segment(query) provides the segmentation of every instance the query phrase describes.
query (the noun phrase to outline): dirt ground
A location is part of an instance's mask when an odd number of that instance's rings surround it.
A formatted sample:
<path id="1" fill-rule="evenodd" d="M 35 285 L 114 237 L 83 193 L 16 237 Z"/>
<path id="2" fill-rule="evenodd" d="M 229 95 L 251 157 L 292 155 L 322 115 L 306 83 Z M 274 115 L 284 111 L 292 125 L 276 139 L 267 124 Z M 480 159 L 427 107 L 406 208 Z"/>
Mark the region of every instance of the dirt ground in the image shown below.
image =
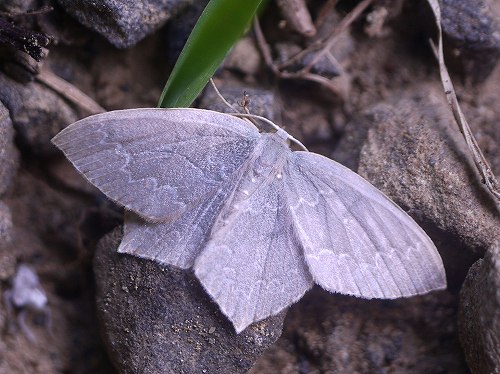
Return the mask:
<path id="1" fill-rule="evenodd" d="M 1 196 L 0 217 L 0 294 L 10 289 L 18 263 L 30 264 L 36 271 L 48 300 L 48 312 L 26 311 L 26 325 L 36 338 L 31 341 L 20 326 L 20 308 L 9 311 L 4 297 L 0 311 L 0 373 L 115 373 L 103 337 L 104 332 L 98 321 L 95 298 L 95 284 L 92 263 L 97 241 L 122 222 L 122 211 L 84 181 L 48 140 L 62 128 L 89 114 L 87 110 L 38 80 L 22 81 L 6 69 L 9 51 L 0 50 L 3 69 L 0 73 L 0 98 L 10 114 L 15 130 L 15 148 L 8 157 L 14 171 L 4 172 L 7 186 Z M 239 87 L 262 90 L 272 94 L 276 121 L 313 151 L 339 160 L 357 170 L 368 128 L 351 130 L 367 116 L 367 110 L 380 103 L 390 103 L 397 108 L 399 97 L 422 97 L 441 90 L 437 64 L 427 41 L 433 22 L 426 22 L 421 6 L 402 1 L 376 1 L 346 30 L 340 44 L 338 61 L 342 68 L 333 90 L 314 82 L 297 79 L 278 79 L 264 63 L 251 31 L 248 39 L 254 49 L 233 50 L 232 62 L 217 73 L 216 80 L 221 87 Z M 397 301 L 365 300 L 330 294 L 317 286 L 289 310 L 281 338 L 258 359 L 250 373 L 464 373 L 469 372 L 458 337 L 457 318 L 460 287 L 471 264 L 484 254 L 489 239 L 469 239 L 430 222 L 420 222 L 431 228 L 432 238 L 439 244 L 451 235 L 456 245 L 453 255 L 444 257 L 446 268 L 456 272 L 448 275 L 449 289 L 435 294 Z M 42 16 L 38 21 L 20 22 L 36 29 L 48 23 L 60 42 L 49 45 L 44 67 L 73 85 L 107 110 L 155 106 L 172 65 L 174 37 L 169 24 L 128 49 L 116 49 L 101 36 L 85 28 L 56 6 L 57 17 Z M 459 56 L 449 64 L 460 100 L 480 145 L 497 175 L 500 170 L 499 138 L 500 66 L 478 78 L 464 68 Z M 283 25 L 281 16 L 274 5 L 262 15 L 262 26 L 270 46 L 286 42 L 303 45 L 303 37 Z M 382 8 L 387 14 L 378 30 L 368 28 L 367 16 Z M 339 20 L 353 8 L 341 0 L 335 10 Z M 254 65 L 242 66 L 246 52 L 259 56 Z M 425 117 L 426 110 L 415 109 L 416 122 Z M 310 8 L 317 10 L 325 2 L 313 1 Z M 1 121 L 11 122 L 5 115 Z"/>

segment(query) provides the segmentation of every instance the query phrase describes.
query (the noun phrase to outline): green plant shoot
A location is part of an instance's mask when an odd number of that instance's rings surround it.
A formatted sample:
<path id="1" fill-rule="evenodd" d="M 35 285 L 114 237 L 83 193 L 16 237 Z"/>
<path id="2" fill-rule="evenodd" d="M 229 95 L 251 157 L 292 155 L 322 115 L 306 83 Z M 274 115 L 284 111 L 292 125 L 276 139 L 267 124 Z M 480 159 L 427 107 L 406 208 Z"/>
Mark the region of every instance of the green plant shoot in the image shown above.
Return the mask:
<path id="1" fill-rule="evenodd" d="M 247 29 L 262 0 L 211 0 L 203 12 L 188 39 L 165 86 L 158 105 L 160 107 L 189 107 L 205 86 L 232 47 Z"/>

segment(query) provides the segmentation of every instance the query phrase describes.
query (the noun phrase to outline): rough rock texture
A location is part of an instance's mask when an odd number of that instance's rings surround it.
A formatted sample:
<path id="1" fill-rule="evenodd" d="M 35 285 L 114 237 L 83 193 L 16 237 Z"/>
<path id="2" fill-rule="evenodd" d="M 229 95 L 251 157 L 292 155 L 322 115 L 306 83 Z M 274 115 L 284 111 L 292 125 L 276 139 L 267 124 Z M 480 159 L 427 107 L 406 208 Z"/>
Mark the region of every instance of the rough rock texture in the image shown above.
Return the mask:
<path id="1" fill-rule="evenodd" d="M 261 353 L 280 337 L 284 313 L 255 324 L 238 335 L 229 321 L 224 317 L 199 284 L 192 272 L 161 265 L 150 261 L 116 253 L 116 249 L 121 239 L 121 229 L 101 241 L 94 262 L 94 266 L 98 287 L 97 304 L 110 353 L 118 370 L 127 373 L 162 373 L 166 372 L 187 373 L 240 373 L 247 371 Z M 249 105 L 251 112 L 273 119 L 276 114 L 276 107 L 273 102 L 274 97 L 270 91 L 249 89 L 241 85 L 220 89 L 226 99 L 237 107 L 246 90 L 251 98 Z M 234 112 L 223 103 L 212 88 L 207 89 L 200 106 L 227 112 Z"/>
<path id="2" fill-rule="evenodd" d="M 175 17 L 175 21 L 168 23 L 165 28 L 166 48 L 167 61 L 171 64 L 174 65 L 199 17 L 210 0 L 195 0 L 197 1 L 192 1 L 183 8 Z"/>
<path id="3" fill-rule="evenodd" d="M 478 86 L 476 90 L 460 90 L 462 108 L 467 118 L 478 143 L 486 158 L 490 164 L 495 175 L 500 176 L 500 139 L 500 131 L 498 131 L 498 120 L 500 117 L 500 105 L 497 105 L 500 88 L 500 63 L 497 66 L 485 82 Z M 498 4 L 500 15 L 500 1 Z"/>
<path id="4" fill-rule="evenodd" d="M 2 201 L 0 201 L 0 253 L 5 253 L 0 262 L 0 280 L 6 280 L 12 275 L 12 271 L 15 266 L 16 260 L 12 253 L 7 250 L 12 243 L 13 229 L 12 215 L 9 207 Z"/>
<path id="5" fill-rule="evenodd" d="M 361 129 L 371 126 L 366 133 L 366 139 L 360 155 L 358 172 L 383 191 L 428 229 L 428 233 L 436 240 L 446 263 L 454 268 L 447 268 L 448 272 L 455 275 L 457 284 L 463 279 L 467 262 L 473 261 L 500 236 L 500 228 L 497 211 L 492 198 L 480 182 L 462 138 L 451 118 L 448 108 L 437 85 L 424 85 L 408 93 L 403 93 L 383 104 L 376 105 L 367 111 L 362 119 Z M 430 232 L 431 228 L 440 232 Z"/>
<path id="6" fill-rule="evenodd" d="M 91 209 L 86 199 L 74 199 L 74 195 L 54 188 L 36 170 L 37 176 L 27 172 L 25 167 L 21 167 L 13 185 L 4 197 L 5 205 L 0 204 L 0 230 L 7 229 L 11 240 L 0 243 L 0 373 L 17 373 L 52 374 L 65 372 L 107 374 L 113 373 L 98 332 L 91 272 L 87 251 L 83 249 L 82 243 L 89 244 L 89 238 L 82 229 L 84 212 Z M 36 342 L 32 344 L 21 330 L 17 311 L 2 320 L 1 311 L 5 310 L 4 298 L 17 266 L 22 262 L 36 268 L 43 288 L 47 293 L 50 318 L 44 318 L 30 313 L 26 315 L 25 323 L 36 338 Z M 92 220 L 92 236 L 100 236 L 97 220 Z"/>
<path id="7" fill-rule="evenodd" d="M 463 71 L 469 76 L 481 80 L 485 79 L 495 66 L 500 56 L 500 14 L 495 15 L 493 6 L 488 6 L 488 1 L 480 0 L 442 0 L 441 2 L 443 32 L 447 40 L 451 44 L 446 47 L 456 50 L 449 55 L 459 56 L 461 62 Z"/>
<path id="8" fill-rule="evenodd" d="M 262 356 L 250 372 L 251 374 L 342 373 L 424 373 L 433 374 L 444 373 L 467 374 L 456 332 L 456 322 L 455 318 L 457 297 L 447 291 L 436 292 L 428 295 L 398 300 L 366 300 L 340 295 L 333 295 L 316 287 L 288 311 L 282 338 Z"/>
<path id="9" fill-rule="evenodd" d="M 109 374 L 114 372 L 103 342 L 105 331 L 99 328 L 95 298 L 95 277 L 91 266 L 97 241 L 119 220 L 121 213 L 109 208 L 111 203 L 88 186 L 63 158 L 46 153 L 33 154 L 33 150 L 49 147 L 49 128 L 68 125 L 78 115 L 66 116 L 72 105 L 41 85 L 29 84 L 23 96 L 14 91 L 12 107 L 18 107 L 15 118 L 21 118 L 17 136 L 23 162 L 14 181 L 0 199 L 0 235 L 11 236 L 13 245 L 0 245 L 0 373 L 32 373 L 37 374 L 78 373 Z M 436 61 L 429 48 L 428 37 L 435 36 L 432 19 L 416 16 L 416 9 L 425 8 L 425 2 L 403 1 L 376 1 L 342 33 L 353 43 L 344 61 L 338 44 L 333 52 L 351 83 L 348 94 L 341 98 L 313 82 L 277 79 L 261 60 L 256 72 L 236 66 L 218 71 L 219 87 L 238 87 L 233 99 L 240 101 L 244 90 L 272 90 L 277 111 L 275 122 L 306 144 L 311 151 L 330 156 L 339 142 L 351 145 L 350 149 L 343 148 L 346 161 L 358 167 L 360 150 L 369 135 L 376 140 L 386 135 L 376 133 L 388 127 L 386 150 L 394 143 L 405 153 L 415 133 L 419 152 L 413 158 L 425 161 L 424 151 L 430 150 L 438 166 L 453 155 L 462 160 L 466 152 L 443 130 L 435 142 L 432 131 L 435 105 L 429 106 L 428 91 L 420 90 L 420 96 L 404 94 L 416 90 L 419 82 L 434 82 L 436 91 L 442 96 Z M 471 216 L 469 209 L 476 209 L 477 198 L 467 199 L 480 183 L 462 192 L 463 181 L 455 193 L 445 194 L 443 189 L 428 188 L 421 193 L 437 197 L 424 199 L 431 207 L 408 209 L 423 224 L 441 250 L 449 248 L 445 259 L 448 276 L 456 279 L 452 289 L 422 297 L 391 301 L 361 300 L 333 294 L 315 288 L 289 310 L 281 338 L 257 360 L 253 373 L 312 374 L 344 372 L 375 373 L 468 373 L 463 353 L 459 345 L 457 328 L 458 287 L 472 263 L 480 257 L 482 245 L 471 248 L 470 243 L 488 243 L 487 230 L 478 226 L 477 239 L 462 239 L 451 226 L 460 220 L 471 219 L 459 231 L 472 233 L 484 214 L 482 208 Z M 168 75 L 167 66 L 175 61 L 197 17 L 188 11 L 132 48 L 115 49 L 102 37 L 76 21 L 55 2 L 36 0 L 7 0 L 3 10 L 25 12 L 52 3 L 55 11 L 13 17 L 12 22 L 52 34 L 58 42 L 51 45 L 44 66 L 90 96 L 108 110 L 156 105 Z M 470 78 L 482 74 L 482 68 L 460 75 L 449 65 L 463 109 L 480 144 L 498 176 L 500 169 L 500 132 L 497 127 L 500 116 L 500 64 L 482 83 Z M 52 330 L 40 320 L 28 318 L 27 323 L 37 337 L 37 344 L 30 343 L 19 329 L 16 316 L 6 316 L 2 299 L 18 263 L 27 263 L 35 267 L 48 296 L 52 317 Z M 184 348 L 174 359 L 199 357 L 208 339 L 213 338 L 212 351 L 227 349 L 234 359 L 240 353 L 251 363 L 238 344 L 224 346 L 219 335 L 226 330 L 210 323 L 210 318 L 195 319 L 197 310 L 193 308 L 194 317 L 187 315 L 170 325 L 158 324 L 149 339 L 142 339 L 157 351 L 172 348 L 171 338 L 185 337 Z M 275 52 L 278 41 L 303 46 L 308 44 L 284 28 L 277 8 L 271 3 L 262 14 L 262 28 L 271 49 Z M 416 111 L 409 117 L 414 124 L 401 140 L 393 137 L 406 122 L 383 124 L 387 111 L 372 112 L 374 105 L 398 113 L 398 105 L 411 101 Z M 343 16 L 354 6 L 345 0 L 336 2 L 308 1 L 315 22 L 332 10 Z M 421 218 L 444 207 L 443 201 L 457 208 L 444 213 L 450 218 L 455 211 L 458 216 L 438 229 Z M 138 293 L 132 286 L 139 278 L 123 267 L 123 272 L 133 277 L 106 286 L 129 296 L 120 286 Z M 379 24 L 381 33 L 366 32 L 370 17 L 379 10 L 388 12 Z M 385 169 L 385 179 L 388 185 L 401 178 L 408 183 L 408 171 Z M 474 59 L 453 46 L 446 56 L 448 64 L 454 52 L 458 52 L 455 67 Z M 136 327 L 116 323 L 117 335 L 133 347 L 131 335 L 123 330 Z M 477 19 L 470 16 L 460 28 L 473 36 Z M 24 133 L 36 130 L 40 144 L 31 146 Z M 0 61 L 10 60 L 12 56 L 0 47 Z M 500 8 L 499 0 L 487 0 L 497 13 Z M 129 303 L 117 311 L 117 319 L 126 314 Z M 39 103 L 46 103 L 45 94 L 53 104 L 41 111 Z M 205 0 L 199 0 L 191 4 L 200 11 Z M 134 258 L 128 258 L 134 271 L 140 268 Z M 218 374 L 234 369 L 230 367 L 214 369 Z M 151 356 L 147 351 L 140 365 L 145 365 Z M 378 159 L 383 163 L 398 159 L 389 157 Z M 465 170 L 475 176 L 473 169 L 468 163 Z M 9 87 L 1 82 L 0 95 Z M 431 164 L 420 172 L 433 172 Z M 326 22 L 328 33 L 335 23 Z M 251 106 L 257 102 L 250 91 Z M 458 133 L 454 126 L 448 127 L 450 133 Z M 118 40 L 123 42 L 125 34 L 117 34 Z M 29 95 L 33 87 L 41 94 Z M 146 310 L 151 301 L 143 298 Z M 6 74 L 6 65 L 0 63 L 2 72 Z M 208 304 L 215 314 L 218 310 L 216 306 Z M 458 208 L 459 199 L 464 205 L 461 212 Z M 450 34 L 445 45 L 452 46 Z M 116 23 L 101 20 L 108 26 Z"/>
<path id="10" fill-rule="evenodd" d="M 12 182 L 18 166 L 18 152 L 14 145 L 14 131 L 11 119 L 10 120 L 8 109 L 0 102 L 0 196 L 4 194 Z"/>
<path id="11" fill-rule="evenodd" d="M 81 23 L 104 36 L 109 42 L 119 48 L 125 48 L 130 47 L 161 26 L 170 18 L 192 0 L 158 0 L 136 1 L 112 0 L 99 1 L 85 0 L 57 0 L 64 9 Z"/>
<path id="12" fill-rule="evenodd" d="M 224 61 L 224 68 L 237 71 L 248 76 L 254 75 L 258 73 L 260 68 L 261 62 L 259 51 L 253 39 L 249 37 L 244 37 L 237 42 Z"/>
<path id="13" fill-rule="evenodd" d="M 57 152 L 56 148 L 50 143 L 50 139 L 60 131 L 61 129 L 74 122 L 78 119 L 77 115 L 73 109 L 59 96 L 51 90 L 40 84 L 35 82 L 23 84 L 14 81 L 0 73 L 0 100 L 8 109 L 19 139 L 23 146 L 27 146 L 35 154 L 52 154 Z"/>
<path id="14" fill-rule="evenodd" d="M 464 350 L 467 362 L 473 373 L 500 373 L 500 240 L 486 252 L 484 259 L 477 261 L 470 269 L 460 293 L 460 303 L 458 319 L 460 340 Z"/>
<path id="15" fill-rule="evenodd" d="M 99 241 L 94 264 L 97 287 L 97 306 L 111 357 L 121 373 L 244 373 L 249 369 L 260 354 L 278 339 L 281 332 L 284 314 L 253 324 L 237 336 L 230 322 L 222 315 L 217 306 L 209 298 L 191 272 L 157 264 L 131 256 L 117 253 L 116 249 L 121 241 L 121 227 Z"/>
<path id="16" fill-rule="evenodd" d="M 232 84 L 225 83 L 218 88 L 221 94 L 235 109 L 228 107 L 217 94 L 211 85 L 205 89 L 204 94 L 200 103 L 200 107 L 226 113 L 233 113 L 237 111 L 244 113 L 242 105 L 246 96 L 248 100 L 247 107 L 251 114 L 262 116 L 276 122 L 279 115 L 279 109 L 272 92 L 266 90 L 249 88 L 249 86 L 240 83 Z M 269 127 L 267 123 L 257 122 L 265 128 Z"/>
<path id="17" fill-rule="evenodd" d="M 13 13 L 23 13 L 36 8 L 36 0 L 3 0 L 1 4 L 0 5 L 0 9 L 6 11 Z"/>

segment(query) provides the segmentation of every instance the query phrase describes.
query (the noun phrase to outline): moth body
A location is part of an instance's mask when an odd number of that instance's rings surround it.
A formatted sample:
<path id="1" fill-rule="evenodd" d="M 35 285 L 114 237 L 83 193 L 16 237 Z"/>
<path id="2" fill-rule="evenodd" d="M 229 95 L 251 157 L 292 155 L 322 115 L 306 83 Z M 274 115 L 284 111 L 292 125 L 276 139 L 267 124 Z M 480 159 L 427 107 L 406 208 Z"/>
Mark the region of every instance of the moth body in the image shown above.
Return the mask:
<path id="1" fill-rule="evenodd" d="M 225 207 L 216 223 L 216 226 L 219 220 L 226 221 L 228 216 L 232 214 L 235 209 L 240 209 L 242 205 L 246 201 L 253 195 L 258 188 L 282 174 L 283 167 L 286 162 L 288 152 L 291 152 L 286 139 L 288 139 L 275 133 L 263 134 L 258 140 L 252 153 L 242 167 L 234 186 L 234 191 L 225 204 Z"/>

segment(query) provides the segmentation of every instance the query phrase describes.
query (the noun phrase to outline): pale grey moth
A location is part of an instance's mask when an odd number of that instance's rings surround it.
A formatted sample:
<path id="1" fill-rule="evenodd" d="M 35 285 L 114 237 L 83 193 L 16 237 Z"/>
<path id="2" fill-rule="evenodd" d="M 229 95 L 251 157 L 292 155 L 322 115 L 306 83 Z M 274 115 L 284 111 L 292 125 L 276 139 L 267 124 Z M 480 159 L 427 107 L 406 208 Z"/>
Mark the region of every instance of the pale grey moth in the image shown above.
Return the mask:
<path id="1" fill-rule="evenodd" d="M 112 200 L 126 208 L 124 235 L 118 251 L 182 268 L 192 268 L 203 287 L 233 324 L 238 333 L 254 322 L 275 314 L 299 300 L 315 282 L 328 291 L 368 298 L 398 298 L 421 294 L 446 287 L 443 264 L 434 244 L 419 226 L 401 209 L 368 182 L 344 166 L 315 153 L 291 150 L 288 145 L 289 135 L 281 129 L 274 133 L 261 133 L 252 123 L 230 115 L 199 109 L 134 109 L 109 112 L 89 117 L 72 124 L 58 134 L 53 140 L 81 174 Z"/>

